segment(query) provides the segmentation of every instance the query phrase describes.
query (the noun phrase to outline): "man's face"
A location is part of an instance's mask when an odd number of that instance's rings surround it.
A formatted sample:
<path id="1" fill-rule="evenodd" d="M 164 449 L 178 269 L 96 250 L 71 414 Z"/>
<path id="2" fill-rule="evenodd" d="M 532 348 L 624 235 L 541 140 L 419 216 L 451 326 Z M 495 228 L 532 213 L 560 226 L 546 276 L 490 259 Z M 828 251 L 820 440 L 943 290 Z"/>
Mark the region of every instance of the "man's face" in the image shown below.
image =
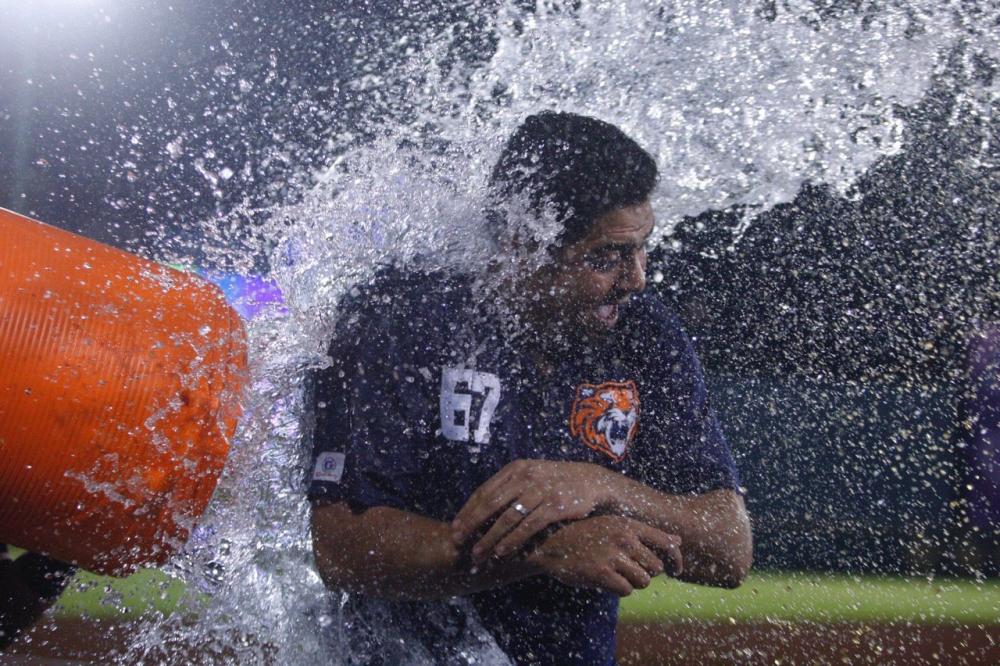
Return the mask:
<path id="1" fill-rule="evenodd" d="M 641 292 L 645 286 L 646 251 L 645 244 L 653 229 L 654 219 L 651 205 L 647 202 L 638 205 L 614 210 L 597 219 L 586 238 L 559 249 L 555 255 L 555 263 L 547 265 L 526 279 L 524 283 L 527 309 L 532 320 L 543 328 L 581 330 L 585 333 L 603 335 L 613 328 L 619 318 L 619 306 L 625 303 L 631 295 Z"/>

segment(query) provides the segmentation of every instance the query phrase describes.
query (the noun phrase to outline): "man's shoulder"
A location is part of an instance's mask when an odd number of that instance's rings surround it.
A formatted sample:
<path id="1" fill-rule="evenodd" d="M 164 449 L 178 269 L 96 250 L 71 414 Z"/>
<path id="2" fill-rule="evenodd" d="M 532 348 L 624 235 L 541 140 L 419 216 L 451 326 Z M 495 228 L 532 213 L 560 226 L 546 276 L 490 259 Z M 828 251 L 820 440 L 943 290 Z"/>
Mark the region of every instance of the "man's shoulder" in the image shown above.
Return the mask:
<path id="1" fill-rule="evenodd" d="M 631 299 L 625 309 L 623 320 L 623 330 L 627 336 L 636 336 L 644 338 L 680 337 L 684 335 L 680 320 L 677 316 L 659 297 L 648 291 L 644 291 Z"/>
<path id="2" fill-rule="evenodd" d="M 342 300 L 335 325 L 334 344 L 346 344 L 369 349 L 373 347 L 394 348 L 418 346 L 426 351 L 449 339 L 466 318 L 471 308 L 472 279 L 466 275 L 437 271 L 431 271 L 391 266 L 380 269 L 371 280 L 351 288 Z"/>
<path id="3" fill-rule="evenodd" d="M 386 266 L 379 269 L 371 280 L 363 284 L 358 284 L 349 289 L 341 304 L 341 313 L 363 312 L 370 315 L 380 313 L 417 316 L 433 314 L 451 306 L 460 306 L 467 300 L 471 291 L 471 278 L 467 275 L 447 272 L 442 270 L 430 270 L 393 266 Z"/>

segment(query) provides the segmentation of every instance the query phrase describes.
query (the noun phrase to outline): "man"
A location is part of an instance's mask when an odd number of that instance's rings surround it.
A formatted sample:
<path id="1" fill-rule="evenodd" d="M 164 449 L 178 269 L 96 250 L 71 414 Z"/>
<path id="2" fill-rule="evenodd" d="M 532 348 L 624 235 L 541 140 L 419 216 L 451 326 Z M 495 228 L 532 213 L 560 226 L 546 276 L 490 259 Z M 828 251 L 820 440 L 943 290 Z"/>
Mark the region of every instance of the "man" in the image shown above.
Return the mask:
<path id="1" fill-rule="evenodd" d="M 689 341 L 665 306 L 644 291 L 647 241 L 655 225 L 649 200 L 657 178 L 654 160 L 619 129 L 595 119 L 564 113 L 543 113 L 527 118 L 507 142 L 490 179 L 492 206 L 488 216 L 497 237 L 497 259 L 478 275 L 448 275 L 390 268 L 343 305 L 330 351 L 334 365 L 315 377 L 315 464 L 310 490 L 316 563 L 328 587 L 352 593 L 346 608 L 352 658 L 359 663 L 396 663 L 408 653 L 439 663 L 464 663 L 466 645 L 475 644 L 475 618 L 508 656 L 517 664 L 613 664 L 618 600 L 663 573 L 696 583 L 734 587 L 743 581 L 751 563 L 751 534 L 733 461 L 707 399 L 702 374 Z"/>

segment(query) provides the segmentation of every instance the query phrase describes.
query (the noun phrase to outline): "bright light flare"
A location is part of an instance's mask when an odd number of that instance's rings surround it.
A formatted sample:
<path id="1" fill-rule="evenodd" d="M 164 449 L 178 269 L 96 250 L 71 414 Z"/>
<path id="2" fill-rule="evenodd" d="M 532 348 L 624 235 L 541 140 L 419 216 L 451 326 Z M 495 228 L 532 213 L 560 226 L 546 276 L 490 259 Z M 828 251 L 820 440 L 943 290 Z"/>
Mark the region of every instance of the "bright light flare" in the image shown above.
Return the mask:
<path id="1" fill-rule="evenodd" d="M 61 45 L 80 44 L 93 39 L 104 27 L 112 25 L 120 14 L 121 3 L 117 0 L 33 0 L 29 2 L 22 0 L 0 0 L 0 39 L 21 49 L 28 48 L 36 49 Z"/>

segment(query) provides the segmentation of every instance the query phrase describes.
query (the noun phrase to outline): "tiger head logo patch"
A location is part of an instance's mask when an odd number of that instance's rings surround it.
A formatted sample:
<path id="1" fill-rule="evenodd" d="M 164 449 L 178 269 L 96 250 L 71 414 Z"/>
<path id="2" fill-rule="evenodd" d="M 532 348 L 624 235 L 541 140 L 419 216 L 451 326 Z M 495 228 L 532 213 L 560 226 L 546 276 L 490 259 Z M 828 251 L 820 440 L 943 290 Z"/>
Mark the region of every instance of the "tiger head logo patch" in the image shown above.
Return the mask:
<path id="1" fill-rule="evenodd" d="M 639 404 L 638 392 L 634 381 L 622 382 L 608 382 L 597 385 L 583 384 L 578 387 L 570 419 L 570 432 L 575 437 L 580 437 L 588 447 L 602 452 L 620 462 L 625 456 L 638 428 Z"/>

